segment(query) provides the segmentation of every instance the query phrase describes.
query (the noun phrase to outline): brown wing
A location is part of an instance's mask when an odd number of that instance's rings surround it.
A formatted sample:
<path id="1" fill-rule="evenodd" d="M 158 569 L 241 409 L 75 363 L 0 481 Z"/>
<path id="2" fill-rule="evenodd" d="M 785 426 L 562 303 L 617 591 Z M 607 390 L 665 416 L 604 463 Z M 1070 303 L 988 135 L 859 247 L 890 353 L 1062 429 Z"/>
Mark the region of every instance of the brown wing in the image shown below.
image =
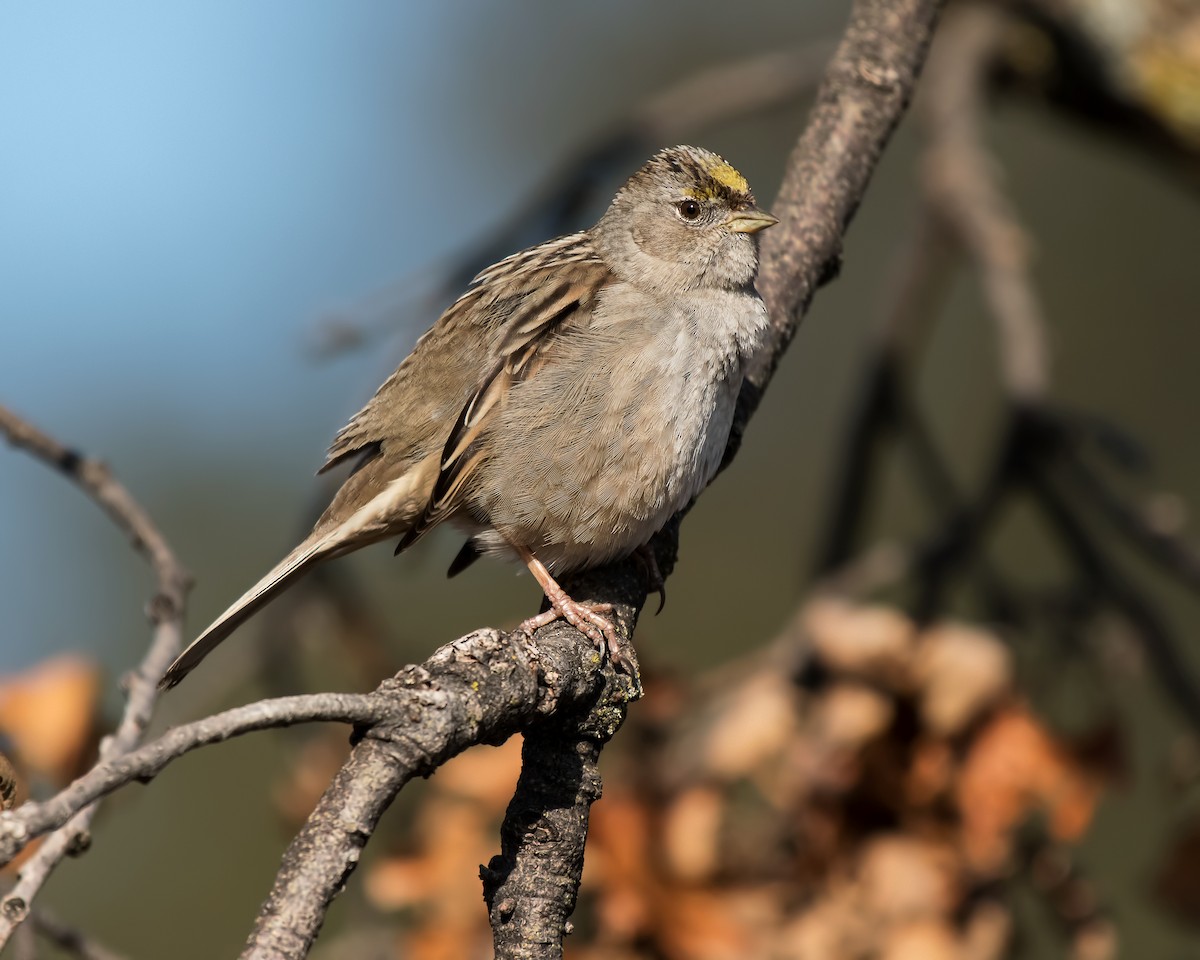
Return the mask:
<path id="1" fill-rule="evenodd" d="M 500 409 L 514 384 L 534 375 L 548 359 L 544 348 L 566 325 L 583 323 L 594 308 L 597 294 L 610 277 L 607 268 L 598 259 L 573 261 L 567 266 L 560 262 L 528 275 L 528 288 L 506 325 L 504 337 L 497 346 L 493 365 L 463 406 L 443 446 L 438 473 L 426 511 L 396 548 L 402 550 L 458 507 L 464 489 L 486 452 L 479 440 L 488 427 L 492 414 Z"/>
<path id="2" fill-rule="evenodd" d="M 412 352 L 334 439 L 320 473 L 356 455 L 378 453 L 394 464 L 410 466 L 439 449 L 446 436 L 446 424 L 455 422 L 465 401 L 494 373 L 496 359 L 514 318 L 526 317 L 538 301 L 547 276 L 568 269 L 575 275 L 603 271 L 603 266 L 587 235 L 580 233 L 558 238 L 514 255 L 482 271 L 463 294 L 418 341 Z"/>
<path id="3" fill-rule="evenodd" d="M 287 557 L 224 612 L 170 667 L 161 685 L 173 686 L 235 628 L 313 564 L 387 537 L 401 535 L 403 547 L 448 514 L 478 458 L 475 442 L 509 387 L 538 367 L 538 350 L 569 317 L 589 308 L 608 273 L 583 233 L 555 240 L 510 258 L 482 272 L 469 289 L 420 340 L 412 353 L 334 440 L 323 470 L 356 455 L 361 459 L 307 538 Z"/>

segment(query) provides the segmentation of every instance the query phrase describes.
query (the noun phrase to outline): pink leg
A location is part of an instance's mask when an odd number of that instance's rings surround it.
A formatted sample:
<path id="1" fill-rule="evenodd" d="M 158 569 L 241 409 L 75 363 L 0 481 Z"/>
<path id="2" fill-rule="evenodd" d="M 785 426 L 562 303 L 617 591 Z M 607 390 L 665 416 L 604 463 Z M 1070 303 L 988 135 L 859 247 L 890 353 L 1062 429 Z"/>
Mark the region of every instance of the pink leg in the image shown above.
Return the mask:
<path id="1" fill-rule="evenodd" d="M 591 639 L 603 655 L 605 651 L 615 664 L 624 665 L 628 663 L 622 648 L 623 644 L 612 622 L 601 614 L 611 612 L 612 604 L 587 604 L 574 601 L 556 581 L 542 562 L 525 548 L 515 547 L 518 552 L 543 590 L 551 606 L 550 610 L 525 620 L 519 628 L 529 633 L 558 619 L 564 619 Z"/>

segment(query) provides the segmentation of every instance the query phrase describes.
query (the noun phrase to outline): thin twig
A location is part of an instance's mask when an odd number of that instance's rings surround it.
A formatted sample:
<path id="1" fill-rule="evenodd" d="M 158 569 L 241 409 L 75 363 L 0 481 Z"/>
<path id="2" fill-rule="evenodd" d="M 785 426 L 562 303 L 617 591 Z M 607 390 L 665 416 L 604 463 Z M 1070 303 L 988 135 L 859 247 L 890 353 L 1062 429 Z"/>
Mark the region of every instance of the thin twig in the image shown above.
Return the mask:
<path id="1" fill-rule="evenodd" d="M 105 762 L 127 753 L 139 743 L 158 699 L 157 682 L 182 645 L 182 620 L 190 579 L 145 511 L 102 463 L 68 448 L 8 410 L 0 406 L 0 430 L 12 444 L 63 473 L 102 508 L 152 566 L 158 591 L 148 604 L 147 613 L 154 626 L 152 642 L 137 670 L 127 676 L 127 702 L 117 730 L 101 742 L 100 761 Z M 35 896 L 62 858 L 85 842 L 97 807 L 93 804 L 83 809 L 44 842 L 22 867 L 18 881 L 0 902 L 0 949 L 26 916 Z M 0 826 L 18 813 L 10 810 L 0 815 Z"/>
<path id="2" fill-rule="evenodd" d="M 1113 529 L 1163 570 L 1194 591 L 1200 591 L 1200 549 L 1174 532 L 1157 529 L 1137 510 L 1108 488 L 1097 473 L 1081 460 L 1077 451 L 1071 450 L 1065 453 L 1060 469 L 1066 478 L 1072 483 L 1081 499 L 1092 505 Z"/>
<path id="3" fill-rule="evenodd" d="M 84 934 L 79 930 L 64 923 L 54 915 L 49 913 L 41 906 L 32 911 L 30 922 L 37 933 L 69 956 L 84 960 L 122 960 L 121 956 Z"/>
<path id="4" fill-rule="evenodd" d="M 1064 486 L 1059 460 L 1032 459 L 1024 467 L 1025 477 L 1038 505 L 1058 534 L 1076 567 L 1090 588 L 1133 626 L 1142 640 L 1160 683 L 1193 728 L 1200 729 L 1200 690 L 1166 620 L 1143 595 L 1134 582 L 1105 552 L 1077 514 L 1077 501 Z M 1027 429 L 1053 433 L 1058 426 L 1052 421 L 1039 419 L 1028 423 Z"/>
<path id="5" fill-rule="evenodd" d="M 670 144 L 703 127 L 736 118 L 743 118 L 793 101 L 814 87 L 823 77 L 827 63 L 835 50 L 833 38 L 822 38 L 786 49 L 756 54 L 741 60 L 706 68 L 669 86 L 635 109 L 627 125 L 646 143 Z"/>
<path id="6" fill-rule="evenodd" d="M 396 704 L 378 693 L 366 694 L 327 693 L 259 701 L 174 728 L 136 750 L 102 761 L 49 800 L 26 803 L 0 820 L 0 865 L 7 863 L 35 838 L 60 827 L 91 804 L 132 781 L 147 783 L 174 760 L 193 750 L 251 732 L 318 721 L 350 723 L 360 727 L 394 719 Z"/>
<path id="7" fill-rule="evenodd" d="M 950 254 L 944 229 L 927 204 L 922 203 L 899 251 L 888 296 L 884 298 L 861 377 L 861 382 L 830 489 L 832 503 L 813 569 L 814 576 L 824 578 L 834 574 L 860 550 L 861 531 L 870 515 L 868 505 L 881 472 L 878 467 L 885 446 L 900 437 L 905 428 L 920 421 L 905 393 L 905 366 L 915 351 L 916 334 L 933 312 L 933 300 L 942 291 Z M 924 480 L 936 479 L 933 471 L 926 470 L 923 458 L 916 458 Z M 941 498 L 944 492 L 938 483 L 930 492 L 932 498 Z"/>

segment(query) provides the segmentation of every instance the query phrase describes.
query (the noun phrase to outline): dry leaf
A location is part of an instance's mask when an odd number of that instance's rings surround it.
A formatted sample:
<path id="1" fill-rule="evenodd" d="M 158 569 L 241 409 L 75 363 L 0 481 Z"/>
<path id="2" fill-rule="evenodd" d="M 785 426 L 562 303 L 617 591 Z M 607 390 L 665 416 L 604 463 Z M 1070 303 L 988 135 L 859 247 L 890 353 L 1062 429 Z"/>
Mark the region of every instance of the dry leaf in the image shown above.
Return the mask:
<path id="1" fill-rule="evenodd" d="M 861 855 L 858 871 L 863 908 L 882 922 L 889 924 L 929 917 L 940 918 L 949 916 L 955 909 L 961 897 L 956 874 L 956 858 L 952 850 L 942 845 L 901 834 L 879 836 L 867 845 Z"/>
<path id="2" fill-rule="evenodd" d="M 995 716 L 977 735 L 964 761 L 957 789 L 957 800 L 962 820 L 963 852 L 975 870 L 990 876 L 1001 870 L 1009 858 L 1011 833 L 1034 808 L 1046 812 L 1051 836 L 1060 841 L 1076 841 L 1089 826 L 1101 793 L 1097 780 L 1022 707 L 1013 706 Z"/>
<path id="3" fill-rule="evenodd" d="M 718 721 L 711 726 L 706 747 L 707 762 L 706 770 L 715 776 L 728 779 L 744 776 L 780 752 L 795 733 L 797 722 L 795 689 L 787 678 L 773 672 L 764 671 L 756 674 L 725 698 L 725 705 Z"/>
<path id="4" fill-rule="evenodd" d="M 272 801 L 287 826 L 298 826 L 306 820 L 315 807 L 319 799 L 349 755 L 350 745 L 345 730 L 331 729 L 318 734 L 304 743 L 285 777 L 272 787 Z"/>
<path id="5" fill-rule="evenodd" d="M 67 783 L 82 770 L 83 763 L 92 754 L 98 731 L 99 670 L 93 662 L 76 657 L 64 656 L 44 661 L 24 673 L 0 679 L 0 726 L 14 747 L 14 759 L 23 771 L 58 785 Z"/>
<path id="6" fill-rule="evenodd" d="M 685 883 L 696 883 L 711 878 L 718 868 L 719 841 L 723 810 L 726 802 L 718 791 L 711 787 L 694 787 L 684 791 L 670 802 L 664 814 L 662 840 L 666 867 L 673 877 Z"/>
<path id="7" fill-rule="evenodd" d="M 958 735 L 1011 689 L 1013 667 L 1008 649 L 994 635 L 965 624 L 953 623 L 935 627 L 922 634 L 917 647 L 915 673 L 919 694 L 921 716 L 927 728 L 936 735 L 950 737 Z"/>
<path id="8" fill-rule="evenodd" d="M 656 915 L 658 921 L 655 939 L 661 955 L 698 960 L 741 960 L 765 955 L 766 934 L 778 927 L 781 917 L 779 899 L 774 889 L 764 887 L 744 889 L 697 889 L 675 888 L 657 904 Z"/>
<path id="9" fill-rule="evenodd" d="M 902 925 L 889 931 L 879 955 L 880 960 L 962 960 L 962 951 L 957 935 L 945 921 L 925 920 Z"/>
<path id="10" fill-rule="evenodd" d="M 812 725 L 815 734 L 828 746 L 837 750 L 856 751 L 868 742 L 882 734 L 892 723 L 895 711 L 892 699 L 874 689 L 858 683 L 840 682 L 830 687 L 819 696 L 814 704 Z"/>
<path id="11" fill-rule="evenodd" d="M 916 629 L 912 621 L 894 608 L 879 605 L 856 606 L 839 599 L 826 597 L 812 601 L 806 609 L 803 618 L 804 627 L 820 660 L 832 671 L 881 683 L 894 691 L 907 690 Z"/>
<path id="12" fill-rule="evenodd" d="M 922 739 L 914 745 L 905 785 L 905 799 L 909 806 L 920 808 L 929 807 L 946 794 L 952 787 L 957 768 L 955 757 L 950 745 L 944 740 Z"/>
<path id="13" fill-rule="evenodd" d="M 465 751 L 440 767 L 434 775 L 433 780 L 439 790 L 462 797 L 475 799 L 492 811 L 503 812 L 514 792 L 520 771 L 523 739 L 518 733 L 498 747 L 479 745 Z"/>
<path id="14" fill-rule="evenodd" d="M 585 887 L 597 895 L 598 924 L 607 936 L 619 942 L 631 942 L 648 928 L 651 922 L 647 906 L 657 882 L 651 871 L 651 854 L 652 832 L 649 812 L 645 804 L 629 791 L 608 787 L 602 801 L 592 807 L 583 880 Z"/>

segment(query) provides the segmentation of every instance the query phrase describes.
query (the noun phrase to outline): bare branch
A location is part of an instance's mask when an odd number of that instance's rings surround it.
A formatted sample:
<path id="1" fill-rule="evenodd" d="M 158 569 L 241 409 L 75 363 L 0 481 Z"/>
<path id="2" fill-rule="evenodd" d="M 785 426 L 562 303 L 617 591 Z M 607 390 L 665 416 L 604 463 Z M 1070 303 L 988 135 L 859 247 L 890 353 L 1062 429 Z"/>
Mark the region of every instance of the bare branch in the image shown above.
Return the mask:
<path id="1" fill-rule="evenodd" d="M 836 48 L 831 38 L 824 38 L 792 48 L 764 53 L 703 70 L 687 77 L 655 95 L 633 113 L 628 125 L 645 141 L 652 144 L 666 144 L 683 138 L 700 127 L 733 118 L 741 118 L 794 100 L 821 80 L 827 62 Z"/>
<path id="2" fill-rule="evenodd" d="M 861 201 L 882 152 L 909 104 L 942 5 L 940 0 L 859 0 L 853 7 L 850 24 L 827 71 L 807 125 L 791 155 L 773 212 L 782 224 L 764 235 L 758 286 L 770 310 L 775 334 L 750 366 L 731 434 L 726 463 L 735 455 L 746 425 L 819 286 L 833 279 L 840 268 L 842 238 Z"/>
<path id="3" fill-rule="evenodd" d="M 947 15 L 945 26 L 930 57 L 928 95 L 925 101 L 929 142 L 924 163 L 925 194 L 976 265 L 1000 341 L 1002 381 L 1009 395 L 1020 404 L 1042 402 L 1049 383 L 1048 348 L 1040 303 L 1029 277 L 1029 242 L 999 184 L 994 160 L 985 148 L 982 130 L 987 82 L 1003 38 L 1004 12 L 994 5 L 975 2 L 962 5 Z"/>
<path id="4" fill-rule="evenodd" d="M 583 863 L 591 803 L 600 797 L 602 783 L 597 765 L 602 747 L 615 730 L 615 725 L 596 727 L 596 720 L 605 721 L 603 712 L 590 709 L 575 720 L 557 715 L 552 722 L 538 724 L 524 732 L 521 776 L 501 828 L 501 853 L 480 869 L 497 958 L 561 957 L 563 935 L 570 932 L 568 919 L 574 910 Z"/>
<path id="5" fill-rule="evenodd" d="M 28 802 L 0 820 L 0 865 L 9 862 L 33 839 L 59 827 L 100 798 L 133 781 L 149 782 L 173 760 L 195 749 L 250 732 L 317 721 L 341 722 L 364 726 L 395 719 L 396 703 L 378 693 L 366 694 L 328 693 L 257 701 L 168 731 L 157 739 L 133 751 L 99 763 L 65 789 L 44 802 Z"/>
<path id="6" fill-rule="evenodd" d="M 597 727 L 610 736 L 620 725 L 627 704 L 640 695 L 640 687 L 626 675 L 617 675 L 607 661 L 600 670 L 592 643 L 571 627 L 557 623 L 539 630 L 532 643 L 522 634 L 507 635 L 483 629 L 443 647 L 421 666 L 409 667 L 377 691 L 395 703 L 394 719 L 368 728 L 286 853 L 273 890 L 261 911 L 242 955 L 246 958 L 303 957 L 321 928 L 329 904 L 344 885 L 381 817 L 400 789 L 414 776 L 425 776 L 466 747 L 479 743 L 501 743 L 512 734 L 548 717 L 547 723 L 559 724 L 563 716 L 586 714 L 602 718 Z M 617 618 L 626 637 L 632 629 L 632 598 L 645 595 L 644 586 L 627 580 L 618 594 Z M 571 882 L 578 887 L 578 872 Z"/>
<path id="7" fill-rule="evenodd" d="M 64 923 L 58 918 L 39 907 L 33 911 L 30 921 L 33 927 L 40 936 L 57 947 L 69 956 L 85 960 L 121 960 L 120 956 L 76 929 Z"/>
<path id="8" fill-rule="evenodd" d="M 177 597 L 180 605 L 190 583 L 190 578 L 149 516 L 103 462 L 86 457 L 78 451 L 67 447 L 30 424 L 5 407 L 0 406 L 0 431 L 12 446 L 24 450 L 35 458 L 60 471 L 106 512 L 118 528 L 130 538 L 135 549 L 150 562 L 163 595 L 156 603 L 170 602 Z M 161 620 L 174 611 L 168 609 L 152 611 L 152 619 Z"/>
<path id="9" fill-rule="evenodd" d="M 102 508 L 152 566 L 158 591 L 148 605 L 147 614 L 155 626 L 151 644 L 139 667 L 127 679 L 128 698 L 117 731 L 103 740 L 100 751 L 101 763 L 126 754 L 139 743 L 157 702 L 157 681 L 182 646 L 182 622 L 189 577 L 147 514 L 104 464 L 68 448 L 0 406 L 0 429 L 11 443 L 63 473 Z M 27 915 L 34 897 L 61 859 L 85 841 L 97 808 L 94 804 L 80 810 L 23 865 L 18 881 L 0 902 L 0 949 Z M 0 813 L 0 830 L 5 830 L 19 811 Z"/>

